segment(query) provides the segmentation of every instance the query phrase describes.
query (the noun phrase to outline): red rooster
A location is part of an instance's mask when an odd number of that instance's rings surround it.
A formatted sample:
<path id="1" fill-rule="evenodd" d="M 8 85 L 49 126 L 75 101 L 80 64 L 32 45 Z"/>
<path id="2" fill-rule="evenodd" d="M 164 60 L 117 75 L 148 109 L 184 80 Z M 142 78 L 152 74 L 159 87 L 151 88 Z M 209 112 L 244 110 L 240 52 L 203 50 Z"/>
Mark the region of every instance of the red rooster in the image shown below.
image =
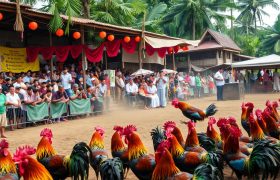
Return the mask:
<path id="1" fill-rule="evenodd" d="M 179 128 L 177 127 L 175 122 L 171 121 L 166 121 L 168 122 L 165 122 L 163 126 L 164 130 L 171 129 L 173 130 L 170 133 L 174 135 L 177 139 L 178 141 L 181 145 L 183 147 L 185 146 L 185 142 L 182 134 Z"/>
<path id="2" fill-rule="evenodd" d="M 147 149 L 146 148 L 143 144 L 139 136 L 135 131 L 137 131 L 136 127 L 133 125 L 127 125 L 124 130 L 125 140 L 128 144 L 128 156 L 129 164 L 130 168 L 135 175 L 140 179 L 146 180 L 150 180 L 152 178 L 152 174 L 154 170 L 156 164 L 154 155 L 150 154 L 147 153 Z"/>
<path id="3" fill-rule="evenodd" d="M 277 101 L 270 102 L 268 99 L 266 103 L 267 108 L 265 109 L 269 109 L 271 113 L 271 116 L 276 120 L 274 121 L 280 122 L 280 116 L 277 110 L 277 109 L 279 105 Z"/>
<path id="4" fill-rule="evenodd" d="M 106 150 L 104 148 L 104 140 L 103 142 L 104 136 L 104 132 L 105 134 L 104 128 L 98 126 L 96 127 L 95 128 L 95 132 L 94 132 L 90 141 L 89 146 L 92 152 L 92 158 L 91 165 L 95 172 L 97 179 L 98 179 L 100 171 L 100 167 L 101 163 L 107 159 L 108 159 L 108 154 Z"/>
<path id="5" fill-rule="evenodd" d="M 7 141 L 6 140 L 2 140 L 0 143 L 0 180 L 19 180 L 19 177 L 17 173 L 16 166 L 8 149 L 9 147 L 9 145 Z"/>
<path id="6" fill-rule="evenodd" d="M 51 129 L 46 128 L 41 131 L 40 136 L 42 137 L 37 147 L 36 156 L 38 161 L 43 164 L 46 168 L 51 174 L 54 179 L 64 179 L 68 177 L 72 177 L 73 179 L 77 179 L 80 177 L 83 179 L 88 177 L 89 170 L 89 166 L 90 156 L 89 158 L 90 151 L 89 147 L 84 143 L 82 142 L 75 145 L 70 156 L 60 155 L 57 154 L 52 146 L 52 141 L 53 135 Z"/>
<path id="7" fill-rule="evenodd" d="M 36 153 L 36 149 L 30 146 L 22 146 L 24 147 L 19 147 L 16 151 L 13 157 L 13 159 L 18 166 L 19 170 L 19 174 L 24 178 L 22 179 L 31 180 L 53 180 L 52 176 L 51 175 L 47 169 L 39 162 L 35 159 L 30 156 Z"/>
<path id="8" fill-rule="evenodd" d="M 279 139 L 280 131 L 276 122 L 270 110 L 269 109 L 265 109 L 262 114 L 263 119 L 265 120 L 267 129 L 270 136 L 275 138 L 278 139 Z"/>
<path id="9" fill-rule="evenodd" d="M 242 107 L 241 122 L 241 124 L 244 129 L 248 134 L 249 137 L 250 135 L 250 129 L 248 119 L 251 113 L 253 113 L 254 105 L 253 103 L 249 102 L 245 103 L 245 104 L 243 103 L 241 107 Z"/>
<path id="10" fill-rule="evenodd" d="M 202 121 L 206 118 L 210 116 L 213 116 L 217 111 L 216 106 L 213 104 L 212 104 L 204 111 L 192 106 L 185 102 L 181 102 L 177 100 L 179 99 L 174 99 L 172 102 L 172 104 L 175 108 L 179 108 L 182 112 L 184 116 L 195 122 L 198 121 Z"/>
<path id="11" fill-rule="evenodd" d="M 116 126 L 112 129 L 116 131 L 115 132 L 112 137 L 111 140 L 111 149 L 112 155 L 115 159 L 115 157 L 119 157 L 123 164 L 124 171 L 125 175 L 126 173 L 125 178 L 129 170 L 128 161 L 128 153 L 127 148 L 126 148 L 122 139 L 123 135 L 123 127 L 119 126 Z"/>
<path id="12" fill-rule="evenodd" d="M 212 117 L 210 117 L 208 122 L 207 133 L 206 131 L 207 136 L 211 138 L 213 140 L 214 140 L 217 145 L 217 146 L 221 148 L 222 140 L 220 135 L 215 129 L 213 126 L 216 122 L 216 119 Z"/>
<path id="13" fill-rule="evenodd" d="M 217 122 L 221 125 L 220 127 L 221 133 L 228 132 L 229 134 L 224 140 L 224 147 L 223 151 L 225 159 L 227 163 L 237 175 L 238 179 L 242 179 L 242 176 L 247 176 L 250 178 L 259 179 L 259 174 L 262 174 L 262 179 L 267 179 L 270 175 L 272 179 L 276 177 L 279 171 L 280 163 L 277 159 L 280 159 L 280 148 L 278 145 L 270 143 L 270 141 L 260 141 L 256 142 L 252 152 L 250 156 L 245 155 L 240 151 L 239 144 L 239 138 L 242 134 L 240 129 L 238 127 L 231 125 L 227 122 L 223 121 L 222 123 Z"/>
<path id="14" fill-rule="evenodd" d="M 255 112 L 255 116 L 256 114 L 258 124 L 262 130 L 266 135 L 270 135 L 269 134 L 265 120 L 263 119 L 262 112 L 260 109 L 257 109 Z"/>

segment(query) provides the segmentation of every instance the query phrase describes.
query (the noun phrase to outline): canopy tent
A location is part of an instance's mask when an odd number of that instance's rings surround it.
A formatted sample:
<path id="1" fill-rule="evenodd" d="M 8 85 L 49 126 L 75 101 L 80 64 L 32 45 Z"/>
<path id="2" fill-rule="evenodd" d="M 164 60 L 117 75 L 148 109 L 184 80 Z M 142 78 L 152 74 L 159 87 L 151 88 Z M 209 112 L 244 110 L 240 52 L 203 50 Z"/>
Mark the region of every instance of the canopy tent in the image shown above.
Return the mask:
<path id="1" fill-rule="evenodd" d="M 195 66 L 196 65 L 191 64 L 191 68 L 194 72 L 198 72 L 211 71 L 217 71 L 221 68 L 223 69 L 227 69 L 231 67 L 231 64 L 229 63 L 226 63 L 218 65 L 203 69 L 203 68 Z"/>
<path id="2" fill-rule="evenodd" d="M 197 46 L 199 42 L 199 41 L 190 40 L 180 39 L 169 39 L 158 37 L 159 38 L 150 37 L 146 35 L 145 34 L 144 40 L 145 38 L 145 42 L 146 42 L 154 48 L 172 47 L 179 45 L 188 45 Z"/>
<path id="3" fill-rule="evenodd" d="M 163 72 L 167 74 L 176 74 L 177 72 L 177 71 L 169 69 L 162 69 Z"/>
<path id="4" fill-rule="evenodd" d="M 154 72 L 149 70 L 144 69 L 140 69 L 138 70 L 131 75 L 131 76 L 135 77 L 136 76 L 143 76 L 151 74 L 155 73 Z"/>
<path id="5" fill-rule="evenodd" d="M 251 69 L 268 68 L 276 68 L 280 67 L 280 56 L 273 54 L 266 56 L 249 60 L 240 62 L 232 63 L 232 68 L 241 69 Z"/>

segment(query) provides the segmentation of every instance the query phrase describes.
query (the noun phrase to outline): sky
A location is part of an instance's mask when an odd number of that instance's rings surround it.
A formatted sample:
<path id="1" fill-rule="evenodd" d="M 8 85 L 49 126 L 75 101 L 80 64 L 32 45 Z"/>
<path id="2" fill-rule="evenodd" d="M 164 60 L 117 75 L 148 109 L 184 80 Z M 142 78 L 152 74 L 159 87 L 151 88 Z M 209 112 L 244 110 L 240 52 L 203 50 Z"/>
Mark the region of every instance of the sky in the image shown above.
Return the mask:
<path id="1" fill-rule="evenodd" d="M 270 15 L 268 16 L 264 16 L 263 18 L 264 24 L 265 22 L 264 26 L 273 26 L 274 22 L 275 22 L 278 15 L 279 13 L 280 15 L 280 10 L 276 10 L 270 7 L 267 7 L 263 9 Z M 34 8 L 38 8 L 42 7 L 43 3 L 41 2 L 40 2 L 34 6 L 36 7 Z M 235 13 L 234 11 L 234 15 L 236 18 L 239 14 L 240 13 L 236 11 Z M 280 0 L 274 0 L 275 2 L 279 4 L 280 7 Z M 226 14 L 230 15 L 230 12 L 226 12 Z M 230 22 L 226 23 L 229 25 L 230 25 Z"/>

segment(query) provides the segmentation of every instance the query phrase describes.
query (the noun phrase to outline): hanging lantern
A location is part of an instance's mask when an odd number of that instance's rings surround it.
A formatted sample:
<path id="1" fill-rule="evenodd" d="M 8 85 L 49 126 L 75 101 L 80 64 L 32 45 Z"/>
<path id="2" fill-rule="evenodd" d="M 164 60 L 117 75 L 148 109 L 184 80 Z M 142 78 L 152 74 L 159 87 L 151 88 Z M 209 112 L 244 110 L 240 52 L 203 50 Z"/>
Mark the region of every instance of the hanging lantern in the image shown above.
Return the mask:
<path id="1" fill-rule="evenodd" d="M 110 35 L 107 37 L 108 41 L 113 41 L 115 37 L 113 36 L 115 35 L 110 34 L 112 35 Z"/>
<path id="2" fill-rule="evenodd" d="M 169 54 L 173 53 L 173 48 L 171 47 L 168 48 L 168 52 Z"/>
<path id="3" fill-rule="evenodd" d="M 74 32 L 73 34 L 73 38 L 77 40 L 78 38 L 79 40 L 81 36 L 80 32 Z"/>
<path id="4" fill-rule="evenodd" d="M 64 35 L 64 31 L 63 30 L 59 28 L 58 30 L 57 28 L 56 34 L 59 38 L 60 37 Z"/>
<path id="5" fill-rule="evenodd" d="M 189 50 L 188 46 L 184 46 L 183 48 L 182 46 L 182 50 L 185 51 Z"/>
<path id="6" fill-rule="evenodd" d="M 174 52 L 177 53 L 179 51 L 180 47 L 179 46 L 175 46 L 174 48 Z"/>
<path id="7" fill-rule="evenodd" d="M 129 36 L 125 36 L 124 38 L 124 42 L 127 43 L 129 43 L 131 39 L 130 38 Z"/>
<path id="8" fill-rule="evenodd" d="M 3 16 L 4 17 L 2 13 L 0 11 L 0 21 L 3 20 Z"/>
<path id="9" fill-rule="evenodd" d="M 30 22 L 28 26 L 29 28 L 30 29 L 34 31 L 38 28 L 38 26 L 37 22 Z"/>
<path id="10" fill-rule="evenodd" d="M 141 40 L 140 36 L 136 36 L 135 38 L 135 42 L 140 42 Z"/>
<path id="11" fill-rule="evenodd" d="M 102 39 L 104 39 L 107 35 L 105 31 L 101 31 L 99 34 L 99 37 Z"/>

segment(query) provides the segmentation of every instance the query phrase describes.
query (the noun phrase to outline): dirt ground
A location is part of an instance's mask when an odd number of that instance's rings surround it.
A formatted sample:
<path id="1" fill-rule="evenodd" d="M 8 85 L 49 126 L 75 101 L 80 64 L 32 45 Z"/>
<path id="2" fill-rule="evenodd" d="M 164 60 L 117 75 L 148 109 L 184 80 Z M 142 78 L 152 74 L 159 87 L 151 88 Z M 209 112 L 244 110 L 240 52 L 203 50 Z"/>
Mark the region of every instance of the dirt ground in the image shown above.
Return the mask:
<path id="1" fill-rule="evenodd" d="M 40 139 L 39 135 L 41 130 L 46 127 L 51 128 L 54 136 L 53 145 L 56 150 L 59 154 L 69 154 L 74 144 L 80 142 L 80 141 L 89 142 L 95 126 L 99 125 L 105 128 L 105 146 L 109 153 L 110 151 L 110 143 L 112 134 L 114 133 L 112 129 L 114 125 L 119 125 L 124 126 L 130 124 L 136 125 L 139 133 L 143 142 L 151 153 L 153 153 L 153 148 L 150 133 L 151 129 L 157 126 L 162 126 L 164 122 L 170 120 L 175 121 L 186 138 L 187 130 L 185 125 L 180 124 L 180 120 L 187 120 L 181 113 L 179 109 L 176 109 L 169 104 L 166 108 L 153 109 L 149 110 L 135 109 L 129 109 L 121 107 L 112 107 L 111 111 L 104 114 L 87 118 L 54 124 L 29 128 L 6 133 L 10 146 L 10 151 L 14 153 L 17 146 L 29 144 L 36 147 Z M 214 97 L 210 97 L 191 100 L 187 101 L 192 105 L 204 109 L 211 103 L 215 103 L 218 108 L 218 111 L 215 117 L 233 116 L 237 119 L 239 124 L 241 109 L 241 103 L 249 101 L 254 103 L 256 108 L 264 108 L 266 99 L 275 100 L 279 98 L 279 94 L 257 94 L 255 95 L 246 95 L 245 100 L 227 101 L 217 102 Z M 205 132 L 207 125 L 207 119 L 206 121 L 197 123 L 196 127 L 198 132 Z M 226 179 L 237 179 L 234 177 L 230 178 L 231 171 L 227 168 L 224 170 Z M 137 179 L 131 171 L 130 171 L 127 179 Z M 96 179 L 91 169 L 90 179 Z"/>

